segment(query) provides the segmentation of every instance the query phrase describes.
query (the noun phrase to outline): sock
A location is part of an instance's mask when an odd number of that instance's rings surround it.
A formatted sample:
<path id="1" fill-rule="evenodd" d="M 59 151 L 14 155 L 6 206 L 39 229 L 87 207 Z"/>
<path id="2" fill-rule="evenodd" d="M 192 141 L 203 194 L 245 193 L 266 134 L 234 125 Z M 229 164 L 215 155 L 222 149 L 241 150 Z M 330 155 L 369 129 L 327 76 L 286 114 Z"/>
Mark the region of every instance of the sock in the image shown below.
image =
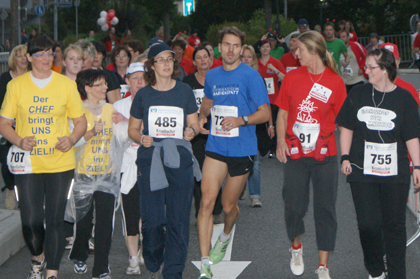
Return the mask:
<path id="1" fill-rule="evenodd" d="M 297 250 L 302 248 L 302 244 L 300 242 L 298 246 L 294 246 L 293 242 L 291 245 L 294 250 Z"/>
<path id="2" fill-rule="evenodd" d="M 323 267 L 324 267 L 328 269 L 328 267 L 325 263 L 325 265 L 323 264 L 319 264 L 318 268 Z"/>
<path id="3" fill-rule="evenodd" d="M 230 232 L 228 235 L 224 234 L 223 230 L 219 236 L 219 240 L 224 243 L 228 241 L 230 238 Z"/>
<path id="4" fill-rule="evenodd" d="M 202 267 L 204 264 L 209 265 L 210 265 L 209 259 L 208 255 L 207 257 L 201 257 L 201 263 Z"/>

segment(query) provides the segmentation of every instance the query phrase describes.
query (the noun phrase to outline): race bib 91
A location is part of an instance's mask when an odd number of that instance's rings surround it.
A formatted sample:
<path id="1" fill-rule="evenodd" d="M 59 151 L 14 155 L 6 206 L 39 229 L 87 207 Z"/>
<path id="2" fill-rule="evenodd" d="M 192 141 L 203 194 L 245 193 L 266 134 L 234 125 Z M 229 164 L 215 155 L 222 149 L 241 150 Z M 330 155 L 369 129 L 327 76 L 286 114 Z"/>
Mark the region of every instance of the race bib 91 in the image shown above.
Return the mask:
<path id="1" fill-rule="evenodd" d="M 178 107 L 168 106 L 151 106 L 148 113 L 149 135 L 155 138 L 176 138 L 181 139 L 183 138 L 184 116 L 183 109 Z"/>
<path id="2" fill-rule="evenodd" d="M 16 175 L 21 174 L 31 174 L 32 172 L 32 168 L 30 155 L 30 151 L 25 151 L 21 149 L 14 145 L 12 145 L 9 150 L 7 157 L 7 161 L 8 167 L 10 172 Z"/>
<path id="3" fill-rule="evenodd" d="M 238 137 L 239 135 L 239 128 L 235 128 L 229 131 L 223 130 L 221 123 L 225 117 L 238 117 L 238 108 L 234 106 L 232 106 L 216 105 L 212 107 L 211 112 L 211 120 L 212 118 L 211 127 L 211 134 L 215 136 L 224 137 Z"/>

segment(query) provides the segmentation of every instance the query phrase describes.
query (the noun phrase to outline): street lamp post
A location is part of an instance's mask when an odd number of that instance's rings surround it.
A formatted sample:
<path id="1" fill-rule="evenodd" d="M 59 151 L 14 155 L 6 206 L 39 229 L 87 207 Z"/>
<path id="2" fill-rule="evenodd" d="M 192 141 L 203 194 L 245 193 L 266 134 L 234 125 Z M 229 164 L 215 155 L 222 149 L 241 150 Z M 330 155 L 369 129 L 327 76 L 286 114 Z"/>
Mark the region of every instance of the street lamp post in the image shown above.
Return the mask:
<path id="1" fill-rule="evenodd" d="M 325 0 L 320 0 L 320 22 L 322 26 L 323 18 L 323 1 Z"/>

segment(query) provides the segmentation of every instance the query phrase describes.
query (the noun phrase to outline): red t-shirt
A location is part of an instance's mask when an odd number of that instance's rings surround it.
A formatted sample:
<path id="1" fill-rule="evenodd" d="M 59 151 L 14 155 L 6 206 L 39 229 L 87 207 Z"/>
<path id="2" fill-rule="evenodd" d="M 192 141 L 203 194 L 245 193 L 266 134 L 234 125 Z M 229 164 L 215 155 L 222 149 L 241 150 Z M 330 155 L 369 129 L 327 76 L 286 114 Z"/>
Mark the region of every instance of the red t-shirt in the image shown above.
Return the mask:
<path id="1" fill-rule="evenodd" d="M 214 69 L 215 68 L 223 65 L 223 62 L 220 60 L 213 58 L 213 63 L 211 67 L 210 68 L 210 69 Z"/>
<path id="2" fill-rule="evenodd" d="M 288 112 L 288 120 L 286 133 L 290 136 L 294 135 L 293 128 L 296 122 L 312 124 L 320 123 L 320 129 L 319 136 L 329 139 L 328 148 L 328 156 L 332 156 L 337 155 L 337 148 L 334 133 L 336 128 L 335 117 L 338 113 L 347 95 L 345 85 L 341 77 L 326 67 L 324 72 L 318 75 L 310 75 L 306 66 L 301 66 L 287 74 L 283 80 L 279 95 L 276 100 L 275 103 L 279 108 Z M 313 157 L 313 151 L 303 155 L 306 157 Z M 314 90 L 315 81 L 317 85 L 317 90 Z"/>
<path id="3" fill-rule="evenodd" d="M 187 41 L 189 45 L 195 48 L 201 45 L 201 41 L 199 37 L 196 37 L 190 36 Z"/>
<path id="4" fill-rule="evenodd" d="M 187 45 L 185 51 L 184 49 L 184 53 L 183 57 L 187 59 L 191 62 L 193 61 L 193 53 L 195 49 L 189 45 Z"/>
<path id="5" fill-rule="evenodd" d="M 258 60 L 258 71 L 265 80 L 267 88 L 268 96 L 271 104 L 273 104 L 278 94 L 278 77 L 276 73 L 269 69 L 267 67 L 268 64 L 272 64 L 275 68 L 284 74 L 286 74 L 286 70 L 281 62 L 271 56 L 270 57 L 266 64 L 264 66 L 261 62 L 261 56 Z"/>
<path id="6" fill-rule="evenodd" d="M 353 32 L 349 32 L 350 41 L 352 41 L 357 42 L 358 40 L 358 39 L 357 35 L 355 31 L 351 31 Z"/>
<path id="7" fill-rule="evenodd" d="M 420 46 L 420 31 L 416 36 L 414 41 L 413 43 L 413 47 L 415 48 L 419 48 Z"/>
<path id="8" fill-rule="evenodd" d="M 193 63 L 189 60 L 185 58 L 183 58 L 180 64 L 180 66 L 182 66 L 187 76 L 188 75 L 189 75 L 194 72 L 193 65 Z"/>
<path id="9" fill-rule="evenodd" d="M 412 84 L 407 82 L 403 80 L 398 77 L 397 77 L 394 83 L 396 85 L 410 92 L 420 107 L 420 104 L 419 95 L 417 92 L 415 88 Z"/>
<path id="10" fill-rule="evenodd" d="M 286 53 L 282 56 L 280 61 L 286 69 L 286 72 L 288 72 L 293 69 L 300 66 L 300 62 L 298 58 L 293 56 L 292 52 L 287 52 L 289 53 Z"/>

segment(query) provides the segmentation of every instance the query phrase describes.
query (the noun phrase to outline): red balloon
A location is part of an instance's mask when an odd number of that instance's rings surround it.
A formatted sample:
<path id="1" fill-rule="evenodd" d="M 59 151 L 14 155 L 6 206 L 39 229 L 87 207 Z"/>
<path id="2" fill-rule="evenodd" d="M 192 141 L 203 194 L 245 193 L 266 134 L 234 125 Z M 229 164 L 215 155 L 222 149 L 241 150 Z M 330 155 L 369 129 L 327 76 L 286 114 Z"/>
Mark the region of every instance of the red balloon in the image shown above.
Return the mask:
<path id="1" fill-rule="evenodd" d="M 109 22 L 107 22 L 108 27 L 111 28 L 111 23 Z"/>
<path id="2" fill-rule="evenodd" d="M 269 30 L 270 31 L 272 31 L 271 27 Z"/>
<path id="3" fill-rule="evenodd" d="M 115 11 L 112 9 L 110 9 L 107 14 L 107 18 L 109 19 L 110 22 L 115 16 Z"/>

